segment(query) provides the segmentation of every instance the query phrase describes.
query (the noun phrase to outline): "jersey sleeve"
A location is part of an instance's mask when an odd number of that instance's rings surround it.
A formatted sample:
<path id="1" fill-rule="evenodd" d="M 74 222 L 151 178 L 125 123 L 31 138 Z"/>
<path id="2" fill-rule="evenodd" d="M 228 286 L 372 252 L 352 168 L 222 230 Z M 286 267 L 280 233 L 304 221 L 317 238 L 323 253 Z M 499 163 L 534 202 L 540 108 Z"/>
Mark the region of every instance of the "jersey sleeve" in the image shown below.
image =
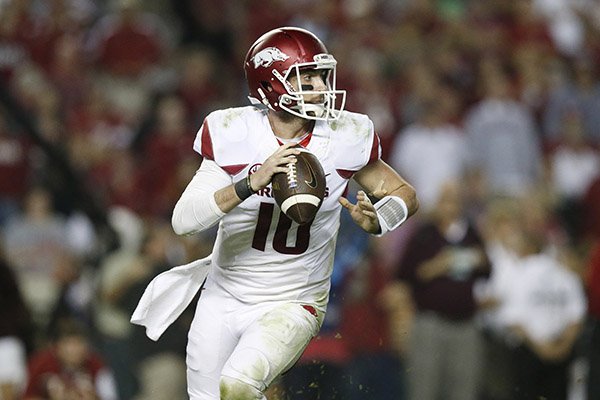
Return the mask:
<path id="1" fill-rule="evenodd" d="M 217 205 L 213 194 L 218 190 L 231 184 L 231 177 L 222 169 L 216 165 L 214 161 L 205 159 L 196 173 L 185 189 L 175 206 L 172 216 L 172 224 L 174 231 L 178 234 L 190 234 L 207 229 L 214 225 L 221 218 L 225 215 Z"/>
<path id="2" fill-rule="evenodd" d="M 215 111 L 211 113 L 206 117 L 197 133 L 193 147 L 203 158 L 213 161 L 230 175 L 235 175 L 246 167 L 256 154 L 256 145 L 252 142 L 253 132 L 259 129 L 258 115 L 253 108 L 242 107 Z"/>
<path id="3" fill-rule="evenodd" d="M 371 141 L 371 150 L 369 158 L 367 165 L 381 158 L 382 151 L 379 137 L 376 132 L 373 132 L 373 137 Z"/>
<path id="4" fill-rule="evenodd" d="M 214 161 L 214 154 L 211 135 L 209 126 L 208 117 L 204 119 L 204 120 L 197 134 L 193 145 L 193 149 L 198 153 L 205 159 Z"/>

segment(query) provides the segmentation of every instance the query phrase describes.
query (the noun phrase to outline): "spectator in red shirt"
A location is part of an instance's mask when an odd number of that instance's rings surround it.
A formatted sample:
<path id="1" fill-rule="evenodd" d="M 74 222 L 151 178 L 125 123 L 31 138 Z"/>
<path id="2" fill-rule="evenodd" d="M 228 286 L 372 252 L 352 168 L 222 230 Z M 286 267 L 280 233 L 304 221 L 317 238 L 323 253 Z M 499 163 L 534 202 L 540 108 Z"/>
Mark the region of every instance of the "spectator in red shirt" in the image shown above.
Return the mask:
<path id="1" fill-rule="evenodd" d="M 172 205 L 175 204 L 181 193 L 181 187 L 173 177 L 178 175 L 178 171 L 183 160 L 191 158 L 198 161 L 196 155 L 190 150 L 192 146 L 194 129 L 190 127 L 184 103 L 179 96 L 167 96 L 159 101 L 156 112 L 156 122 L 149 136 L 144 144 L 143 155 L 141 161 L 143 180 L 143 187 L 147 194 L 146 213 L 170 217 L 172 210 Z"/>
<path id="2" fill-rule="evenodd" d="M 207 48 L 191 48 L 183 51 L 181 55 L 181 64 L 179 67 L 179 78 L 176 89 L 176 94 L 184 101 L 188 115 L 193 117 L 194 126 L 199 126 L 202 122 L 201 117 L 216 108 L 219 101 L 222 101 L 223 93 L 226 89 L 222 77 L 222 70 L 215 52 Z"/>
<path id="3" fill-rule="evenodd" d="M 142 12 L 140 0 L 120 0 L 118 12 L 108 15 L 101 19 L 91 32 L 92 38 L 91 49 L 95 54 L 98 66 L 110 74 L 126 77 L 136 77 L 162 61 L 167 45 L 161 20 L 150 14 Z"/>
<path id="4" fill-rule="evenodd" d="M 40 400 L 44 399 L 55 400 L 73 399 L 84 400 L 117 400 L 116 388 L 113 376 L 100 357 L 90 346 L 87 333 L 78 322 L 68 319 L 58 321 L 56 336 L 51 347 L 39 350 L 32 355 L 29 364 L 29 377 L 24 400 Z"/>

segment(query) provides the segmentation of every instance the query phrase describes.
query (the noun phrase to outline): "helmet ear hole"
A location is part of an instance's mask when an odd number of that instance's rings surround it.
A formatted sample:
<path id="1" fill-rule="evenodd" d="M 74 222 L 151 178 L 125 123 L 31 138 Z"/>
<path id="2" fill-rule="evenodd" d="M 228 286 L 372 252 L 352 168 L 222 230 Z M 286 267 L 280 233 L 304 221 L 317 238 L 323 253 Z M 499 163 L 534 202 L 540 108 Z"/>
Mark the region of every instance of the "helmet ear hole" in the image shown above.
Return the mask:
<path id="1" fill-rule="evenodd" d="M 269 92 L 272 92 L 273 90 L 273 89 L 270 83 L 266 81 L 260 81 L 260 83 L 263 88 Z"/>

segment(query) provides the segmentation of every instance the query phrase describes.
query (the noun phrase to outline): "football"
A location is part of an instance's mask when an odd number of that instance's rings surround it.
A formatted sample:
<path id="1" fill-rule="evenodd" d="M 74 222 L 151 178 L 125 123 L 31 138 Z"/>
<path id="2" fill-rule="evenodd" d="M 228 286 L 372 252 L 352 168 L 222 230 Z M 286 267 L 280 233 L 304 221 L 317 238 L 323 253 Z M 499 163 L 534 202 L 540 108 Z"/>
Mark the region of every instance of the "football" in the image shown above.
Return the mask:
<path id="1" fill-rule="evenodd" d="M 272 186 L 273 196 L 280 209 L 291 219 L 301 225 L 303 225 L 312 221 L 320 207 L 325 194 L 326 186 L 326 181 L 324 172 L 322 167 L 316 156 L 309 151 L 299 146 L 302 151 L 297 157 L 297 162 L 294 164 L 289 164 L 287 173 L 278 173 L 273 176 L 272 181 Z"/>

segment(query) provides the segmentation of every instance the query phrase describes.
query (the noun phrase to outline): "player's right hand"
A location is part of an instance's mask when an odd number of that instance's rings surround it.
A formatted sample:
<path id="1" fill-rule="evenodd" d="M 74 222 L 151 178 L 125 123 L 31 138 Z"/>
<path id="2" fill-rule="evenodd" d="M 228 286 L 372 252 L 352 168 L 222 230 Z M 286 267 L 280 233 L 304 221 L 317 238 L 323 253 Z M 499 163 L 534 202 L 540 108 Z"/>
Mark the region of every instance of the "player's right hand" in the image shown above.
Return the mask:
<path id="1" fill-rule="evenodd" d="M 298 148 L 293 148 L 296 143 L 288 143 L 279 147 L 272 155 L 268 157 L 257 171 L 250 176 L 250 181 L 252 189 L 255 192 L 267 186 L 271 181 L 274 174 L 282 172 L 286 173 L 288 169 L 287 165 L 291 163 L 295 163 L 297 160 L 295 156 L 301 153 Z"/>

